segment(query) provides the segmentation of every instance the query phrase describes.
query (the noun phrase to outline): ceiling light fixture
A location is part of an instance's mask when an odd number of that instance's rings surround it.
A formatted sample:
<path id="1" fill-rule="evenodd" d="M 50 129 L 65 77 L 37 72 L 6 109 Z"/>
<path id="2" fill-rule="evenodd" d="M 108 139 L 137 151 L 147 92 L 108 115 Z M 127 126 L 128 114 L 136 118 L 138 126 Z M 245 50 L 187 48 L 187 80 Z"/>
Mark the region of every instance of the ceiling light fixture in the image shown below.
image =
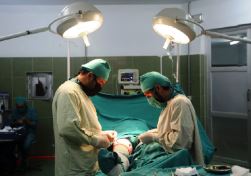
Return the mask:
<path id="1" fill-rule="evenodd" d="M 235 45 L 239 43 L 241 41 L 230 41 L 230 45 Z"/>
<path id="2" fill-rule="evenodd" d="M 103 17 L 100 11 L 95 7 L 91 4 L 87 3 L 88 2 L 79 1 L 67 6 L 63 9 L 59 15 L 59 17 L 53 21 L 46 27 L 36 29 L 32 30 L 27 30 L 27 31 L 2 37 L 0 37 L 0 41 L 8 40 L 11 39 L 27 35 L 34 34 L 42 32 L 49 31 L 53 33 L 58 34 L 64 38 L 77 38 L 79 37 L 83 39 L 86 46 L 87 46 L 91 45 L 88 39 L 88 35 L 93 32 L 100 28 L 103 22 Z"/>
<path id="3" fill-rule="evenodd" d="M 193 29 L 192 31 L 193 26 L 187 22 L 183 23 L 179 23 L 176 19 L 184 19 L 188 20 L 189 16 L 186 15 L 185 12 L 179 9 L 175 8 L 168 8 L 161 10 L 153 19 L 153 28 L 155 32 L 156 32 L 167 40 L 173 41 L 173 42 L 177 43 L 186 44 L 193 40 L 194 39 L 196 35 L 194 31 Z"/>
<path id="4" fill-rule="evenodd" d="M 185 44 L 189 43 L 196 38 L 196 37 L 204 34 L 212 37 L 228 39 L 234 41 L 239 41 L 251 44 L 251 40 L 246 39 L 227 35 L 215 32 L 213 32 L 206 30 L 189 15 L 185 13 L 186 12 L 182 10 L 177 8 L 166 8 L 162 10 L 153 18 L 153 27 L 154 31 L 160 35 L 165 38 L 165 43 L 163 48 L 167 48 L 168 47 L 167 43 L 173 42 L 181 44 Z M 199 27 L 201 31 L 197 36 L 195 30 L 195 29 Z"/>

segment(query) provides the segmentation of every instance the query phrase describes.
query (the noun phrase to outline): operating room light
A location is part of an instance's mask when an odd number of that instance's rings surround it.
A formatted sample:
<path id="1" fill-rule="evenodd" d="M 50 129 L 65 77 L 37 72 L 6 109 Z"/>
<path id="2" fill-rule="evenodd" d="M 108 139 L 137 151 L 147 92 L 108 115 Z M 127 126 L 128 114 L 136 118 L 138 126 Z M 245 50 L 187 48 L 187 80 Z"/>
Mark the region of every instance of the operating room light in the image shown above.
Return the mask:
<path id="1" fill-rule="evenodd" d="M 88 34 L 93 32 L 101 26 L 101 24 L 99 22 L 95 21 L 91 21 L 87 22 L 80 22 L 76 25 L 68 29 L 63 33 L 63 37 L 66 38 L 76 38 L 82 36 L 82 34 Z"/>
<path id="2" fill-rule="evenodd" d="M 183 44 L 187 44 L 195 38 L 195 33 L 192 26 L 193 24 L 189 26 L 190 25 L 185 23 L 188 23 L 185 21 L 182 23 L 179 22 L 178 19 L 190 19 L 190 16 L 186 15 L 186 13 L 180 9 L 174 8 L 168 8 L 161 10 L 153 19 L 153 30 L 165 39 L 165 43 L 163 47 L 163 48 L 167 48 L 169 43 L 172 42 Z"/>
<path id="3" fill-rule="evenodd" d="M 50 26 L 54 26 L 55 29 L 54 29 L 56 33 L 60 34 L 62 37 L 67 38 L 76 38 L 81 37 L 84 41 L 86 46 L 90 46 L 90 43 L 88 39 L 88 34 L 89 34 L 95 31 L 99 28 L 100 28 L 103 22 L 103 17 L 100 11 L 95 7 L 88 3 L 84 2 L 77 2 L 66 7 L 61 11 L 60 15 L 61 17 Z M 72 17 L 72 14 L 76 14 L 77 15 Z"/>
<path id="4" fill-rule="evenodd" d="M 98 29 L 101 25 L 101 23 L 97 21 L 90 21 L 86 22 L 79 22 L 74 26 L 71 27 L 67 29 L 63 32 L 62 31 L 62 36 L 65 38 L 74 38 L 83 37 L 81 38 L 85 41 L 84 42 L 87 47 L 90 46 L 90 43 L 88 39 L 88 34 L 93 32 Z M 58 29 L 59 31 L 59 28 Z"/>
<path id="5" fill-rule="evenodd" d="M 232 41 L 231 40 L 230 45 L 234 45 L 239 43 L 239 41 Z"/>
<path id="6" fill-rule="evenodd" d="M 190 40 L 188 36 L 184 33 L 176 28 L 174 28 L 174 27 L 162 24 L 155 24 L 153 27 L 155 31 L 166 39 L 169 39 L 171 41 L 176 42 L 174 43 L 186 44 L 190 42 Z"/>
<path id="7" fill-rule="evenodd" d="M 206 30 L 189 15 L 185 13 L 185 11 L 181 9 L 175 8 L 166 8 L 162 10 L 159 13 L 153 17 L 153 27 L 154 31 L 165 39 L 165 42 L 163 48 L 167 49 L 168 46 L 170 42 L 172 42 L 182 44 L 186 44 L 190 42 L 196 38 L 195 28 L 200 28 L 201 32 L 196 35 L 198 36 L 202 35 L 206 35 L 217 38 L 222 38 L 232 40 L 233 42 L 237 41 L 241 41 L 247 43 L 251 43 L 251 41 L 250 40 L 238 37 L 233 37 L 228 35 L 210 31 Z"/>
<path id="8" fill-rule="evenodd" d="M 67 39 L 76 38 L 81 38 L 83 39 L 86 46 L 90 46 L 90 43 L 88 39 L 88 35 L 93 32 L 100 28 L 103 22 L 103 16 L 99 10 L 91 4 L 88 3 L 83 1 L 76 1 L 76 2 L 66 6 L 63 9 L 59 14 L 59 17 L 57 18 L 48 25 L 48 27 L 45 27 L 32 30 L 28 30 L 24 32 L 14 34 L 2 37 L 0 37 L 0 41 L 8 40 L 11 39 L 27 35 L 43 32 L 48 31 L 48 30 L 53 33 L 58 34 L 64 38 L 69 38 Z"/>

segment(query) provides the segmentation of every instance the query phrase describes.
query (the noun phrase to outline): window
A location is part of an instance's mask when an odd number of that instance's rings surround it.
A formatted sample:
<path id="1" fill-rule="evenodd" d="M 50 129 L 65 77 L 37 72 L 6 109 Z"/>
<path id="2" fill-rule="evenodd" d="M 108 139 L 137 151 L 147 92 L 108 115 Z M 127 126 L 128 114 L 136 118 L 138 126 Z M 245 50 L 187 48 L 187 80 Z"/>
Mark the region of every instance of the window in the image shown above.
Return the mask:
<path id="1" fill-rule="evenodd" d="M 212 65 L 213 67 L 230 66 L 246 66 L 247 64 L 247 44 L 245 43 L 223 39 L 212 39 L 212 45 L 211 43 L 212 51 Z M 242 38 L 246 37 L 246 33 L 242 33 L 233 35 L 232 36 L 240 37 Z"/>
<path id="2" fill-rule="evenodd" d="M 28 74 L 27 72 L 28 90 L 28 98 L 31 99 L 39 99 L 48 100 L 52 98 L 52 73 L 48 72 L 29 72 Z"/>

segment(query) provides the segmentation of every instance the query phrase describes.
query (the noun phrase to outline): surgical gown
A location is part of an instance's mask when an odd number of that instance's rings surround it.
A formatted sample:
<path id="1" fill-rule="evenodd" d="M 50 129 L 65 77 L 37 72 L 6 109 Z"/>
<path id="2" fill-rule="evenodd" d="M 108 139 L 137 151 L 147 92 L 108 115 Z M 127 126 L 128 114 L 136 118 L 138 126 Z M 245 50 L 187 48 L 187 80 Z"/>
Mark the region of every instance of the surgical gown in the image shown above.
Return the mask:
<path id="1" fill-rule="evenodd" d="M 93 104 L 89 98 L 75 81 L 69 80 L 64 83 L 60 86 L 56 92 L 54 97 L 52 106 L 53 114 L 53 121 L 55 141 L 55 176 L 65 176 L 94 175 L 98 168 L 97 161 L 97 155 L 98 149 L 94 147 L 90 144 L 93 138 L 93 135 L 101 132 L 101 126 L 99 122 L 96 114 L 96 110 Z"/>
<path id="2" fill-rule="evenodd" d="M 156 134 L 160 144 L 164 147 L 166 151 L 170 152 L 174 152 L 175 150 L 184 148 L 188 149 L 191 153 L 194 159 L 197 164 L 204 165 L 204 161 L 203 156 L 201 143 L 197 124 L 196 115 L 195 111 L 191 102 L 186 96 L 180 94 L 169 100 L 165 109 L 161 112 L 157 126 L 157 128 L 149 131 Z"/>

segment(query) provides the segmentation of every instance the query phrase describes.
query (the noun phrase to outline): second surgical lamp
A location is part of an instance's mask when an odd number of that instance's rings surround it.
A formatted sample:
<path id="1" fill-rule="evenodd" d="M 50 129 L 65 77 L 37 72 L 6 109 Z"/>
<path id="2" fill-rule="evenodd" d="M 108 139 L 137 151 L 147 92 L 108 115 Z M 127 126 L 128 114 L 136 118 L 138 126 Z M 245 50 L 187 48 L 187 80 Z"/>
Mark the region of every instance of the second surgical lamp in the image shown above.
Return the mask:
<path id="1" fill-rule="evenodd" d="M 76 38 L 81 37 L 84 41 L 86 46 L 89 46 L 90 44 L 88 39 L 88 35 L 96 30 L 102 25 L 103 21 L 103 17 L 101 13 L 97 8 L 90 4 L 86 2 L 83 2 L 79 1 L 67 6 L 63 9 L 59 15 L 59 17 L 53 21 L 46 27 L 36 29 L 32 30 L 28 30 L 24 32 L 14 34 L 2 37 L 0 37 L 0 41 L 2 41 L 23 36 L 42 32 L 49 31 L 53 33 L 58 34 L 65 38 Z"/>
<path id="2" fill-rule="evenodd" d="M 182 10 L 177 8 L 166 8 L 162 10 L 153 18 L 153 27 L 154 31 L 163 37 L 164 37 L 165 41 L 163 48 L 167 49 L 168 46 L 170 42 L 172 42 L 182 44 L 186 44 L 190 42 L 197 37 L 196 36 L 195 30 L 198 26 L 201 30 L 202 31 L 198 34 L 200 35 L 204 34 L 212 37 L 221 38 L 227 39 L 235 41 L 240 41 L 244 42 L 249 43 L 251 44 L 251 40 L 230 36 L 223 34 L 206 30 L 199 24 L 193 20 L 193 18 Z"/>

